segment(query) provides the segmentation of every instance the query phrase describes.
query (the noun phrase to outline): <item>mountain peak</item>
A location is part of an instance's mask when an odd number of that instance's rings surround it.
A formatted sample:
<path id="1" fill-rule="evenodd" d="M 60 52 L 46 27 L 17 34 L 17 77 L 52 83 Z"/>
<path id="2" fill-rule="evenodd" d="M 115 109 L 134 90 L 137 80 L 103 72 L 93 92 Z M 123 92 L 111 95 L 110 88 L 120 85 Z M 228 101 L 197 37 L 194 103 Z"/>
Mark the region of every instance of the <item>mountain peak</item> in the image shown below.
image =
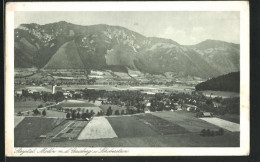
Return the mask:
<path id="1" fill-rule="evenodd" d="M 142 72 L 154 74 L 163 74 L 166 72 L 173 72 L 177 74 L 204 77 L 212 77 L 239 69 L 239 48 L 229 48 L 230 43 L 208 39 L 194 46 L 187 46 L 181 45 L 170 39 L 151 37 L 146 37 L 136 32 L 121 26 L 113 26 L 105 24 L 99 24 L 87 26 L 78 25 L 63 21 L 43 25 L 35 24 L 25 24 L 20 28 L 15 30 L 15 67 L 21 67 L 36 66 L 39 68 L 52 68 L 56 69 L 63 68 L 82 68 L 107 70 L 113 67 L 120 67 L 121 70 L 126 68 L 138 70 Z M 200 52 L 208 53 L 202 58 Z M 213 55 L 208 55 L 210 52 Z M 215 63 L 211 60 L 216 60 Z"/>

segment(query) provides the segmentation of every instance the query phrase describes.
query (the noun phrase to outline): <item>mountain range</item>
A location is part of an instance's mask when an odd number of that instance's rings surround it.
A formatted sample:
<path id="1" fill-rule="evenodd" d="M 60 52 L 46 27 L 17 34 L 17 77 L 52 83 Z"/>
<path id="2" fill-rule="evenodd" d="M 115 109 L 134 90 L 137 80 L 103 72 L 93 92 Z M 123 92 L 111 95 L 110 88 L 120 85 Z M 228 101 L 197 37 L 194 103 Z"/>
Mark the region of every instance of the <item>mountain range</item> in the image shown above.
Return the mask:
<path id="1" fill-rule="evenodd" d="M 63 21 L 55 23 L 41 25 L 33 23 L 31 24 L 22 24 L 14 30 L 15 37 L 14 48 L 14 64 L 15 68 L 23 68 L 34 67 L 48 69 L 82 69 L 105 70 L 110 70 L 123 72 L 127 72 L 129 69 L 139 71 L 143 73 L 158 74 L 162 74 L 169 72 L 182 76 L 195 76 L 205 78 L 209 78 L 225 74 L 232 72 L 239 71 L 240 45 L 216 40 L 207 40 L 195 45 L 182 45 L 172 40 L 168 39 L 152 37 L 147 37 L 123 27 L 117 26 L 111 26 L 103 24 L 86 26 L 77 25 Z"/>

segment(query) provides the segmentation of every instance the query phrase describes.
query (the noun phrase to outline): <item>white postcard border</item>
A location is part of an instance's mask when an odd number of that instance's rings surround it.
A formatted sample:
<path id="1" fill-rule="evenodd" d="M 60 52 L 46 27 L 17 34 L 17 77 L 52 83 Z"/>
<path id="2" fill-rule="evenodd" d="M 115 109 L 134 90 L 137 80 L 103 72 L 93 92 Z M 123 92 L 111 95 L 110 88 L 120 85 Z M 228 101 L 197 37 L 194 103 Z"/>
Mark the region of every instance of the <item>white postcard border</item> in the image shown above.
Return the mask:
<path id="1" fill-rule="evenodd" d="M 5 124 L 6 128 L 5 133 L 6 155 L 9 156 L 178 156 L 185 156 L 224 155 L 249 155 L 249 123 L 250 119 L 249 110 L 249 43 L 249 3 L 245 1 L 217 1 L 219 2 L 207 1 L 194 2 L 188 2 L 10 2 L 6 5 L 5 46 L 6 47 L 5 54 Z M 53 148 L 49 147 L 45 148 L 14 148 L 14 76 L 14 11 L 240 11 L 240 91 L 240 147 L 160 147 L 156 148 L 134 147 L 115 147 L 107 148 L 88 147 L 84 148 L 80 147 L 74 148 L 65 148 L 57 147 Z"/>

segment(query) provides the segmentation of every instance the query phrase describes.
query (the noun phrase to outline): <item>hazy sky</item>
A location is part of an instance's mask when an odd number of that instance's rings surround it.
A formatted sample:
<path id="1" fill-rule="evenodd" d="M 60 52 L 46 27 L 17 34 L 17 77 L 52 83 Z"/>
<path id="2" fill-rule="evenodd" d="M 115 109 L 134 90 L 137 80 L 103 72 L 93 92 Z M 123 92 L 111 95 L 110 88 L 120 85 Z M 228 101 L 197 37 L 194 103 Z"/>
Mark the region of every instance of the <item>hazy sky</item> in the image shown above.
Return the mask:
<path id="1" fill-rule="evenodd" d="M 209 11 L 205 12 L 191 11 L 174 11 L 170 12 L 166 11 L 158 12 L 150 12 L 146 11 L 142 12 L 98 12 L 100 11 L 92 12 L 76 12 L 15 12 L 15 27 L 17 27 L 23 23 L 33 23 L 44 24 L 62 21 L 66 21 L 74 24 L 83 25 L 104 24 L 122 26 L 146 36 L 150 37 L 152 36 L 172 39 L 177 42 L 184 45 L 189 45 L 198 43 L 207 39 L 223 40 L 228 42 L 239 43 L 240 41 L 240 21 L 239 12 L 221 12 Z"/>

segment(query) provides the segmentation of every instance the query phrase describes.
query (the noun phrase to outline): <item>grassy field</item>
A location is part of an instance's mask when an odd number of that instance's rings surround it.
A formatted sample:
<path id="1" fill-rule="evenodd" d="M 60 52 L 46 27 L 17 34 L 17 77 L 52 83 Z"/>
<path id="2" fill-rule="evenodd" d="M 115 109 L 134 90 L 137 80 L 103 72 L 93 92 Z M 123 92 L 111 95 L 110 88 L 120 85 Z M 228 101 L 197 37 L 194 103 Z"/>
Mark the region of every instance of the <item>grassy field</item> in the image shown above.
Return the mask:
<path id="1" fill-rule="evenodd" d="M 66 113 L 62 112 L 55 111 L 51 110 L 46 110 L 46 117 L 52 117 L 65 118 L 66 117 Z"/>
<path id="2" fill-rule="evenodd" d="M 231 122 L 238 123 L 239 125 L 240 121 L 240 115 L 236 114 L 227 114 L 218 116 L 217 117 Z"/>
<path id="3" fill-rule="evenodd" d="M 156 116 L 149 114 L 142 114 L 140 115 L 135 115 L 134 117 L 151 127 L 151 128 L 157 132 L 162 135 L 175 134 L 179 134 L 188 133 L 189 131 L 182 127 L 178 125 Z"/>
<path id="4" fill-rule="evenodd" d="M 37 100 L 38 101 L 30 100 L 27 99 L 26 101 L 15 101 L 14 104 L 14 112 L 17 113 L 20 111 L 21 112 L 30 110 L 29 111 L 36 109 L 39 106 L 37 105 L 41 105 L 45 106 L 46 104 L 45 102 Z"/>
<path id="5" fill-rule="evenodd" d="M 224 120 L 219 118 L 213 117 L 209 117 L 207 118 L 201 118 L 201 119 L 213 124 L 218 126 L 224 129 L 228 130 L 232 132 L 239 132 L 240 130 L 240 126 L 239 124 Z"/>
<path id="6" fill-rule="evenodd" d="M 220 128 L 216 126 L 200 119 L 195 117 L 195 114 L 190 112 L 182 111 L 178 111 L 172 112 L 168 111 L 164 111 L 162 112 L 150 113 L 153 115 L 169 121 L 173 123 L 177 124 L 182 127 L 191 132 L 199 132 L 203 129 L 207 129 L 216 130 Z"/>
<path id="7" fill-rule="evenodd" d="M 52 92 L 52 88 L 49 84 L 49 86 L 33 86 L 19 85 L 15 85 L 15 90 L 23 90 L 24 89 L 35 90 L 39 92 L 44 91 L 48 92 Z"/>
<path id="8" fill-rule="evenodd" d="M 49 139 L 44 140 L 43 142 L 50 140 L 53 142 L 60 142 L 60 141 L 76 139 L 82 130 L 86 125 L 88 123 L 87 121 L 75 120 L 64 120 L 64 122 L 60 125 L 54 128 L 51 132 L 47 133 Z M 51 137 L 53 138 L 50 138 Z"/>
<path id="9" fill-rule="evenodd" d="M 26 117 L 15 127 L 14 132 L 14 146 L 17 147 L 28 147 L 32 146 L 36 143 L 40 142 L 39 136 L 45 134 L 50 131 L 56 126 L 64 119 L 52 118 L 31 117 Z"/>
<path id="10" fill-rule="evenodd" d="M 208 96 L 215 97 L 230 98 L 235 97 L 239 97 L 240 95 L 240 94 L 236 92 L 232 92 L 218 91 L 212 91 L 208 90 L 206 91 L 201 91 L 205 96 L 210 97 Z"/>
<path id="11" fill-rule="evenodd" d="M 63 107 L 95 107 L 95 105 L 85 100 L 66 100 L 68 101 L 61 102 L 59 105 Z"/>
<path id="12" fill-rule="evenodd" d="M 23 116 L 14 116 L 14 127 L 15 127 L 26 117 Z"/>
<path id="13" fill-rule="evenodd" d="M 108 108 L 110 107 L 108 106 L 111 106 L 112 112 L 113 110 L 112 114 L 114 115 L 116 110 L 119 110 L 119 114 L 121 114 L 121 112 L 123 109 L 125 113 L 126 111 L 126 107 L 122 106 L 115 105 L 100 105 L 102 106 L 98 106 L 101 108 L 104 113 L 106 113 Z"/>
<path id="14" fill-rule="evenodd" d="M 109 138 L 113 138 L 117 137 L 117 136 L 114 131 L 110 124 L 107 120 L 106 118 L 102 117 L 96 117 L 92 119 L 81 132 L 78 138 L 79 140 L 92 139 L 98 139 Z"/>
<path id="15" fill-rule="evenodd" d="M 150 136 L 156 136 L 159 134 L 153 130 L 147 125 L 140 121 L 136 120 L 136 118 L 132 116 L 120 116 L 118 117 L 107 117 L 107 119 L 116 133 L 119 138 L 127 137 L 131 137 Z"/>
<path id="16" fill-rule="evenodd" d="M 62 102 L 58 105 L 64 108 L 77 110 L 79 107 L 81 112 L 83 109 L 84 111 L 88 110 L 90 113 L 92 109 L 94 113 L 97 114 L 101 109 L 97 106 L 93 104 L 88 101 L 84 100 L 68 100 L 63 102 Z"/>
<path id="17" fill-rule="evenodd" d="M 239 147 L 239 133 L 234 134 L 230 134 L 226 133 L 222 136 L 207 137 L 203 137 L 195 133 L 189 134 L 181 134 L 169 135 L 147 136 L 131 137 L 119 138 L 115 138 L 84 140 L 76 140 L 60 142 L 46 143 L 37 143 L 34 147 Z"/>
<path id="18" fill-rule="evenodd" d="M 219 127 L 195 117 L 193 113 L 183 111 L 169 112 L 171 111 L 166 112 L 156 112 L 149 114 L 144 114 L 121 116 L 99 117 L 95 117 L 90 121 L 67 120 L 55 118 L 31 117 L 25 117 L 15 128 L 15 146 L 32 147 L 112 147 L 238 147 L 240 142 L 239 138 L 240 134 L 239 132 L 232 132 L 225 130 L 223 136 L 214 136 L 204 137 L 200 135 L 200 131 L 203 129 L 219 130 Z M 38 138 L 41 135 L 47 135 L 47 139 L 42 140 Z M 76 140 L 78 136 L 80 140 Z"/>

